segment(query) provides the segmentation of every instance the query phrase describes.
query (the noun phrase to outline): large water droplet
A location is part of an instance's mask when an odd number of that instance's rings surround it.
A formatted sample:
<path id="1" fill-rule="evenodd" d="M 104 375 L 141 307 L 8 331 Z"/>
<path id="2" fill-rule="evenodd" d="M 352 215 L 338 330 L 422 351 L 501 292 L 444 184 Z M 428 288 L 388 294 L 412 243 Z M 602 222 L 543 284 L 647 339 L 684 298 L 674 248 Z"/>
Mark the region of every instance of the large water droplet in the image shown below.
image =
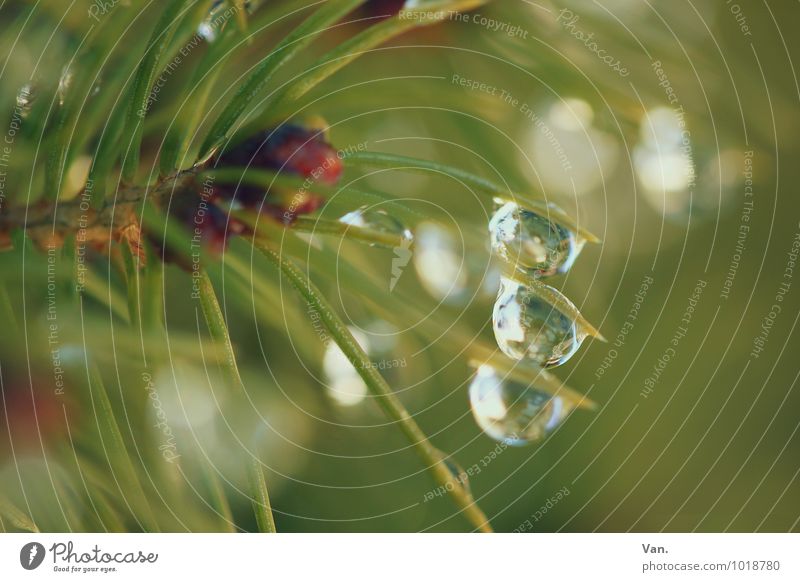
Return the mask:
<path id="1" fill-rule="evenodd" d="M 413 239 L 413 233 L 399 220 L 384 209 L 380 208 L 376 208 L 368 205 L 364 205 L 357 209 L 342 216 L 339 220 L 342 223 L 360 228 L 371 230 L 379 233 L 398 237 L 401 245 L 408 250 Z"/>
<path id="2" fill-rule="evenodd" d="M 500 349 L 508 356 L 517 360 L 528 358 L 542 367 L 553 367 L 564 363 L 577 351 L 584 337 L 578 330 L 576 323 L 559 310 L 540 298 L 528 286 L 503 276 L 500 290 L 493 311 L 493 326 L 496 340 Z"/>
<path id="3" fill-rule="evenodd" d="M 517 203 L 496 198 L 497 208 L 489 223 L 489 230 L 492 247 L 496 254 L 513 265 L 519 270 L 532 276 L 545 277 L 567 272 L 574 262 L 583 247 L 583 241 L 579 241 L 570 230 L 534 212 L 521 207 Z"/>
<path id="4" fill-rule="evenodd" d="M 492 366 L 484 364 L 479 367 L 469 389 L 470 404 L 476 422 L 485 433 L 495 440 L 513 446 L 522 446 L 541 440 L 561 423 L 566 416 L 573 410 L 574 406 L 561 397 L 554 396 L 517 381 L 502 377 Z"/>
<path id="5" fill-rule="evenodd" d="M 416 230 L 416 242 L 414 256 L 414 265 L 421 283 L 428 293 L 438 300 L 453 304 L 462 304 L 474 297 L 493 297 L 499 288 L 500 271 L 497 265 L 492 263 L 490 253 L 483 248 L 473 248 L 468 241 L 459 241 L 451 231 L 437 224 L 427 222 L 419 225 Z"/>

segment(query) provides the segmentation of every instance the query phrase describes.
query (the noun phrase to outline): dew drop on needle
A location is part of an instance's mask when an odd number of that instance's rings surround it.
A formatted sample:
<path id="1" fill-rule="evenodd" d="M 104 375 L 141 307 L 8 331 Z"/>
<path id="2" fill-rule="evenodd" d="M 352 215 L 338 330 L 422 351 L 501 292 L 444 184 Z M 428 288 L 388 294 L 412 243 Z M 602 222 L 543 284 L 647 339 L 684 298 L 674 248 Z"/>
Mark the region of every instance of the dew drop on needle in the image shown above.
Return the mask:
<path id="1" fill-rule="evenodd" d="M 339 219 L 339 222 L 351 226 L 373 231 L 381 234 L 398 237 L 398 242 L 411 242 L 413 239 L 413 233 L 398 219 L 390 214 L 387 210 L 380 208 L 376 208 L 365 205 L 353 211 L 346 214 Z"/>
<path id="2" fill-rule="evenodd" d="M 490 438 L 511 446 L 521 446 L 540 441 L 556 428 L 575 407 L 559 396 L 554 396 L 523 383 L 509 378 L 503 378 L 494 367 L 484 364 L 477 369 L 469 389 L 470 406 L 477 424 Z"/>
<path id="3" fill-rule="evenodd" d="M 583 247 L 583 243 L 568 229 L 551 221 L 546 217 L 522 207 L 515 202 L 496 198 L 496 209 L 489 223 L 490 238 L 493 251 L 501 258 L 515 267 L 519 271 L 535 277 L 547 277 L 568 272 Z"/>
<path id="4" fill-rule="evenodd" d="M 584 335 L 580 334 L 574 321 L 535 294 L 532 289 L 521 283 L 504 276 L 501 281 L 501 286 L 493 312 L 493 329 L 498 346 L 506 355 L 516 360 L 526 358 L 543 367 L 553 367 L 564 363 L 571 358 L 581 345 Z"/>

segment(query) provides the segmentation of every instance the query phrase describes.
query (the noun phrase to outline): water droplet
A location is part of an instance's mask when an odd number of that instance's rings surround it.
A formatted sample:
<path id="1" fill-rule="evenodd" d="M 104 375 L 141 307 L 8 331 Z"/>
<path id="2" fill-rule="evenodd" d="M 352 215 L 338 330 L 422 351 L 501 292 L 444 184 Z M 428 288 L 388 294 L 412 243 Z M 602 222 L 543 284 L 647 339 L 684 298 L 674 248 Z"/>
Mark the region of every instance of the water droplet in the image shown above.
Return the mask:
<path id="1" fill-rule="evenodd" d="M 484 364 L 478 368 L 469 389 L 470 404 L 476 422 L 487 435 L 497 441 L 513 446 L 522 446 L 541 440 L 559 425 L 572 410 L 574 406 L 561 397 L 552 395 L 520 382 L 507 378 L 503 378 L 492 366 Z"/>
<path id="2" fill-rule="evenodd" d="M 153 384 L 147 391 L 152 391 L 151 398 L 157 399 L 169 420 L 170 425 L 178 429 L 200 429 L 211 424 L 217 417 L 220 405 L 215 400 L 215 395 L 207 377 L 200 367 L 188 361 L 176 359 L 168 366 L 158 367 L 153 375 Z M 152 414 L 158 413 L 159 409 L 153 408 Z"/>
<path id="3" fill-rule="evenodd" d="M 528 358 L 542 367 L 553 367 L 565 363 L 578 349 L 585 336 L 579 332 L 576 323 L 551 305 L 537 296 L 528 286 L 503 276 L 500 290 L 493 311 L 493 326 L 496 340 L 500 349 L 508 356 L 517 360 Z"/>
<path id="4" fill-rule="evenodd" d="M 664 107 L 658 107 L 646 112 L 640 123 L 641 140 L 633 149 L 633 160 L 637 178 L 642 186 L 641 193 L 654 208 L 668 215 L 682 213 L 691 202 L 691 194 L 696 178 L 696 170 L 693 157 L 692 144 L 689 140 L 689 134 L 684 131 L 684 122 L 674 110 Z"/>
<path id="5" fill-rule="evenodd" d="M 620 158 L 620 148 L 617 138 L 612 134 L 602 130 L 595 121 L 595 111 L 589 103 L 581 99 L 567 97 L 550 104 L 537 102 L 523 112 L 527 122 L 520 126 L 522 145 L 519 160 L 527 174 L 531 169 L 531 162 L 536 168 L 536 174 L 546 191 L 560 193 L 571 197 L 588 194 L 607 182 L 616 169 Z"/>
<path id="6" fill-rule="evenodd" d="M 455 459 L 438 449 L 434 449 L 434 453 L 438 460 L 448 471 L 450 475 L 450 479 L 444 487 L 447 491 L 451 491 L 456 487 L 461 487 L 468 497 L 472 497 L 471 487 L 468 474 Z"/>
<path id="7" fill-rule="evenodd" d="M 210 43 L 214 42 L 216 39 L 216 33 L 211 25 L 210 19 L 206 19 L 198 25 L 197 34 L 207 42 Z"/>
<path id="8" fill-rule="evenodd" d="M 594 118 L 594 113 L 593 109 L 589 103 L 581 99 L 571 98 L 567 98 L 553 104 L 549 112 L 549 117 L 554 126 L 560 129 L 568 131 L 584 131 L 590 127 Z"/>
<path id="9" fill-rule="evenodd" d="M 367 387 L 362 378 L 344 353 L 335 342 L 329 340 L 323 359 L 323 370 L 327 379 L 327 391 L 333 400 L 343 406 L 354 406 L 362 402 L 367 397 Z M 369 352 L 370 346 L 367 336 L 360 330 L 350 327 L 350 330 L 357 342 L 365 352 Z"/>
<path id="10" fill-rule="evenodd" d="M 567 272 L 584 246 L 569 229 L 550 221 L 546 217 L 520 207 L 517 203 L 496 198 L 497 208 L 489 223 L 490 240 L 495 253 L 506 261 L 512 264 L 519 270 L 532 276 L 545 277 Z"/>
<path id="11" fill-rule="evenodd" d="M 378 355 L 385 355 L 393 352 L 397 346 L 400 335 L 400 330 L 394 325 L 382 319 L 376 319 L 364 326 L 363 331 L 367 336 L 371 348 Z"/>
<path id="12" fill-rule="evenodd" d="M 357 209 L 342 216 L 338 221 L 344 224 L 374 231 L 385 234 L 399 237 L 401 244 L 404 242 L 409 243 L 414 240 L 413 233 L 401 222 L 384 209 L 372 207 L 373 206 L 365 205 Z"/>
<path id="13" fill-rule="evenodd" d="M 62 73 L 59 79 L 57 90 L 59 105 L 63 107 L 67 93 L 72 84 L 74 73 L 70 64 L 66 64 L 62 70 Z"/>
<path id="14" fill-rule="evenodd" d="M 198 26 L 197 30 L 197 34 L 207 42 L 212 43 L 216 41 L 219 35 L 227 24 L 236 14 L 238 8 L 230 5 L 223 0 L 215 0 L 211 7 L 207 16 Z M 245 10 L 249 10 L 249 2 L 244 3 Z"/>
<path id="15" fill-rule="evenodd" d="M 425 222 L 419 225 L 416 230 L 416 242 L 414 256 L 414 263 L 420 282 L 429 294 L 438 300 L 453 304 L 463 304 L 475 296 L 494 297 L 499 286 L 500 271 L 497 265 L 491 262 L 491 254 L 483 248 L 474 248 L 468 241 L 460 240 L 449 230 L 437 224 Z"/>
<path id="16" fill-rule="evenodd" d="M 472 495 L 469 477 L 465 470 L 450 456 L 444 456 L 443 462 L 452 476 L 454 481 L 459 484 L 466 492 L 470 496 Z"/>
<path id="17" fill-rule="evenodd" d="M 16 105 L 19 110 L 19 114 L 24 118 L 26 118 L 30 112 L 32 106 L 38 95 L 36 86 L 31 81 L 22 86 L 16 96 Z"/>
<path id="18" fill-rule="evenodd" d="M 95 82 L 91 90 L 90 96 L 95 96 L 99 94 L 102 88 L 102 78 L 98 77 Z"/>
<path id="19" fill-rule="evenodd" d="M 221 12 L 225 7 L 225 3 L 221 0 L 216 0 L 211 7 L 207 16 L 198 26 L 197 30 L 197 34 L 207 42 L 212 43 L 216 40 L 221 29 L 220 24 L 224 25 L 226 19 L 223 17 L 221 23 L 217 20 L 221 18 Z"/>
<path id="20" fill-rule="evenodd" d="M 442 0 L 406 0 L 403 4 L 403 9 L 408 10 L 430 10 L 432 14 L 430 18 L 435 18 L 441 20 L 451 17 L 458 10 L 457 6 L 459 2 L 450 0 L 450 11 L 446 5 L 443 6 Z"/>

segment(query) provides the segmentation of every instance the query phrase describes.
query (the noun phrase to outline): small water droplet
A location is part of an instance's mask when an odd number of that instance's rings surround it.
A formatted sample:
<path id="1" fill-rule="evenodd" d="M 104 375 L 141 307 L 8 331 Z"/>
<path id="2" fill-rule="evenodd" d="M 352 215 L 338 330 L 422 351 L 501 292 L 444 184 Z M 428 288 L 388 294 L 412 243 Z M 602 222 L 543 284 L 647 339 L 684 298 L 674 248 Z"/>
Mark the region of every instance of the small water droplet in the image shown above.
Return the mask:
<path id="1" fill-rule="evenodd" d="M 230 18 L 233 10 L 222 0 L 215 0 L 206 17 L 198 26 L 197 31 L 197 35 L 204 39 L 206 42 L 211 43 L 215 42 Z"/>
<path id="2" fill-rule="evenodd" d="M 684 125 L 682 120 L 675 111 L 666 107 L 657 107 L 646 112 L 640 123 L 641 140 L 633 149 L 633 160 L 637 178 L 642 186 L 641 193 L 651 206 L 667 215 L 679 215 L 689 209 L 696 179 L 696 170 L 692 143 L 689 139 L 689 134 L 683 130 Z"/>
<path id="3" fill-rule="evenodd" d="M 496 340 L 500 349 L 508 356 L 517 360 L 528 358 L 542 367 L 553 367 L 564 363 L 572 357 L 584 339 L 584 335 L 579 333 L 576 323 L 551 305 L 537 296 L 527 285 L 503 276 L 500 290 L 493 311 L 493 326 Z"/>
<path id="4" fill-rule="evenodd" d="M 521 207 L 517 203 L 500 199 L 495 199 L 497 207 L 489 223 L 490 240 L 495 253 L 520 271 L 532 276 L 545 277 L 568 272 L 583 247 L 583 243 L 568 229 L 551 221 L 546 217 Z"/>
<path id="5" fill-rule="evenodd" d="M 575 407 L 561 397 L 552 395 L 512 379 L 502 377 L 493 366 L 484 364 L 478 368 L 469 389 L 470 404 L 476 422 L 485 433 L 493 439 L 511 446 L 521 446 L 540 441 L 559 425 Z"/>
<path id="6" fill-rule="evenodd" d="M 448 491 L 452 490 L 455 486 L 460 486 L 468 496 L 472 496 L 471 488 L 468 474 L 455 459 L 438 449 L 434 449 L 435 455 L 448 471 L 450 475 L 450 481 L 445 487 Z"/>
<path id="7" fill-rule="evenodd" d="M 386 355 L 393 352 L 397 346 L 401 332 L 396 326 L 382 319 L 377 319 L 368 323 L 363 329 L 369 341 L 370 346 L 377 355 Z"/>
<path id="8" fill-rule="evenodd" d="M 441 0 L 406 0 L 404 3 L 403 8 L 409 10 L 422 9 L 434 6 L 441 4 Z"/>
<path id="9" fill-rule="evenodd" d="M 490 253 L 482 248 L 472 248 L 468 241 L 458 240 L 453 232 L 435 223 L 425 222 L 416 227 L 416 240 L 414 256 L 414 265 L 422 285 L 429 294 L 438 300 L 452 304 L 464 304 L 476 295 L 489 298 L 495 295 L 499 286 L 500 272 L 498 266 L 492 262 Z"/>
<path id="10" fill-rule="evenodd" d="M 22 86 L 16 96 L 16 105 L 19 110 L 19 114 L 24 118 L 27 117 L 38 95 L 37 88 L 31 81 Z"/>
<path id="11" fill-rule="evenodd" d="M 454 481 L 461 485 L 468 495 L 472 496 L 469 477 L 465 470 L 451 457 L 449 455 L 442 460 L 451 474 Z"/>
<path id="12" fill-rule="evenodd" d="M 62 70 L 62 73 L 59 79 L 57 90 L 59 105 L 63 107 L 67 93 L 72 84 L 74 76 L 74 72 L 70 64 L 66 64 Z"/>
<path id="13" fill-rule="evenodd" d="M 323 358 L 323 368 L 327 381 L 327 391 L 331 398 L 343 406 L 354 406 L 362 402 L 367 397 L 367 387 L 363 380 L 348 358 L 335 342 L 327 339 L 328 343 Z M 365 352 L 369 352 L 370 347 L 368 338 L 364 333 L 357 329 L 350 327 L 350 330 L 357 342 Z"/>
<path id="14" fill-rule="evenodd" d="M 409 242 L 413 241 L 413 233 L 400 221 L 384 209 L 380 208 L 375 208 L 368 205 L 364 205 L 357 209 L 342 216 L 339 220 L 341 223 L 382 233 L 399 237 L 401 242 L 404 241 Z"/>

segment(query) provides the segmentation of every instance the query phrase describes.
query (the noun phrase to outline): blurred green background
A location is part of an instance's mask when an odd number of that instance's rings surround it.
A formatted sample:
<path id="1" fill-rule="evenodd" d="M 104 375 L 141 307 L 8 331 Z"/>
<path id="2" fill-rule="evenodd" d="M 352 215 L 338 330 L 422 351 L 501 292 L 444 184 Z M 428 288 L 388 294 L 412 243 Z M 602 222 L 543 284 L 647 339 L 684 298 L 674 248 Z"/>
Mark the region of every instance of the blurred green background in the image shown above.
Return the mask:
<path id="1" fill-rule="evenodd" d="M 800 285 L 790 275 L 792 245 L 800 231 L 797 195 L 800 114 L 794 25 L 800 18 L 798 3 L 604 0 L 592 2 L 497 1 L 444 24 L 415 31 L 363 56 L 294 105 L 293 119 L 322 116 L 330 126 L 329 139 L 337 148 L 365 147 L 445 163 L 519 188 L 543 193 L 603 240 L 586 247 L 570 273 L 554 282 L 611 341 L 589 341 L 555 375 L 600 405 L 596 412 L 577 411 L 543 443 L 507 449 L 482 465 L 497 445 L 474 424 L 467 396 L 470 374 L 464 338 L 443 327 L 436 342 L 418 334 L 419 320 L 430 314 L 492 344 L 492 295 L 480 292 L 488 260 L 481 247 L 466 250 L 471 275 L 466 298 L 444 303 L 427 291 L 431 276 L 408 265 L 390 292 L 393 252 L 330 237 L 313 237 L 307 271 L 350 325 L 363 332 L 375 362 L 399 362 L 383 374 L 435 445 L 465 467 L 482 467 L 471 479 L 472 493 L 497 531 L 798 531 L 800 504 L 796 330 Z M 435 486 L 406 442 L 321 340 L 306 307 L 269 265 L 238 240 L 211 274 L 227 317 L 251 405 L 246 411 L 228 408 L 219 363 L 190 294 L 190 276 L 171 264 L 164 271 L 166 325 L 163 336 L 142 338 L 99 300 L 71 295 L 68 282 L 59 282 L 59 346 L 67 373 L 69 432 L 58 426 L 56 446 L 40 447 L 50 428 L 64 423 L 60 399 L 25 446 L 2 450 L 0 480 L 5 499 L 30 508 L 40 529 L 97 528 L 74 469 L 76 446 L 82 453 L 81 430 L 90 441 L 97 414 L 94 401 L 69 390 L 87 379 L 86 359 L 97 363 L 134 456 L 143 461 L 142 481 L 179 483 L 162 498 L 169 529 L 217 530 L 206 472 L 214 466 L 240 528 L 254 527 L 241 462 L 252 449 L 264 463 L 278 531 L 463 531 L 470 528 L 446 497 L 424 498 Z M 10 119 L 19 89 L 34 78 L 38 97 L 14 144 L 2 207 L 32 204 L 42 195 L 40 169 L 48 147 L 39 118 L 57 103 L 57 80 L 91 22 L 86 16 L 88 4 L 6 2 L 0 8 L 0 108 Z M 14 251 L 0 255 L 0 274 L 15 321 L 3 325 L 0 357 L 7 417 L 14 384 L 53 386 L 48 330 L 47 257 L 16 236 Z M 398 197 L 418 215 L 439 219 L 469 241 L 484 239 L 491 206 L 451 178 L 399 171 L 367 172 L 347 167 L 343 182 Z M 226 65 L 214 87 L 210 107 L 220 107 L 241 74 L 297 22 L 291 18 L 260 33 Z M 136 418 L 154 414 L 143 397 L 142 353 L 174 435 L 181 466 L 162 462 L 158 435 L 138 433 Z M 148 171 L 190 68 L 173 74 L 145 127 Z M 366 24 L 356 23 L 333 30 L 296 66 L 295 71 Z M 386 285 L 386 302 L 377 310 L 346 265 Z M 691 154 L 688 171 L 673 108 L 681 106 Z M 100 115 L 114 108 L 113 80 L 92 105 Z M 112 288 L 121 284 L 112 264 L 97 255 L 98 286 L 109 272 Z M 705 283 L 688 327 L 681 321 L 699 280 Z M 645 279 L 652 278 L 633 325 L 624 328 Z M 157 14 L 153 12 L 128 34 L 144 41 Z M 125 506 L 112 478 L 101 495 L 112 505 Z M 89 159 L 79 157 L 70 178 L 79 189 Z M 277 2 L 267 9 L 283 14 L 304 2 Z M 323 217 L 340 217 L 347 203 L 323 208 Z M 604 63 L 597 51 L 619 62 L 626 76 Z M 675 353 L 659 373 L 653 371 L 670 346 Z M 757 358 L 751 353 L 760 334 L 767 338 Z M 468 89 L 454 75 L 486 86 Z M 111 62 L 123 60 L 127 46 L 119 46 Z M 676 345 L 669 343 L 682 325 L 687 329 Z M 542 510 L 565 487 L 569 494 Z M 776 303 L 781 311 L 761 329 Z M 116 306 L 124 312 L 124 287 Z"/>

